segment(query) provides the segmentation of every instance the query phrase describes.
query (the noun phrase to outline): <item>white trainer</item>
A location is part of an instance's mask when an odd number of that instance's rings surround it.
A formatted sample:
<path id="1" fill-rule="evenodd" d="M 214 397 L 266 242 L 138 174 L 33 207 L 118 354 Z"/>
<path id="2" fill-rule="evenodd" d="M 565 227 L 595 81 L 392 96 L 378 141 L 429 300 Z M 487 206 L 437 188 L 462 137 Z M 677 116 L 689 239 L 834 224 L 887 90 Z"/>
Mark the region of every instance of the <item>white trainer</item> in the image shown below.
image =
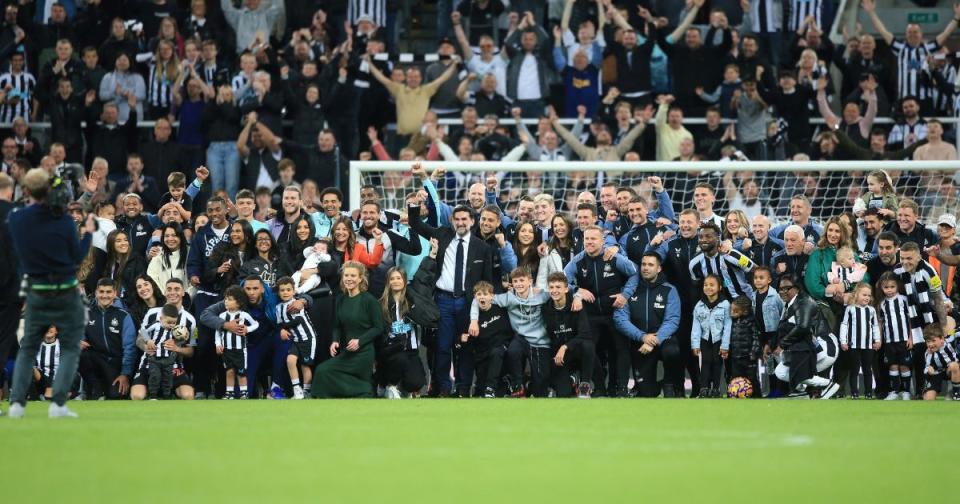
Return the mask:
<path id="1" fill-rule="evenodd" d="M 385 398 L 390 399 L 401 399 L 402 397 L 399 391 L 397 386 L 391 385 L 386 387 L 385 394 Z"/>
<path id="2" fill-rule="evenodd" d="M 894 400 L 898 400 L 899 396 L 897 392 L 893 391 L 890 391 L 884 400 L 889 401 Z"/>
<path id="3" fill-rule="evenodd" d="M 902 400 L 906 400 L 907 401 L 911 400 L 911 393 L 908 391 L 903 391 L 900 395 Z"/>
<path id="4" fill-rule="evenodd" d="M 295 400 L 301 400 L 305 398 L 304 392 L 300 385 L 293 387 L 293 395 Z"/>
<path id="5" fill-rule="evenodd" d="M 18 403 L 12 403 L 7 413 L 10 418 L 14 418 L 16 419 L 23 418 L 25 411 L 24 407 Z"/>
<path id="6" fill-rule="evenodd" d="M 61 406 L 56 405 L 56 403 L 51 403 L 48 412 L 48 418 L 78 418 L 79 415 L 71 410 L 65 405 Z"/>

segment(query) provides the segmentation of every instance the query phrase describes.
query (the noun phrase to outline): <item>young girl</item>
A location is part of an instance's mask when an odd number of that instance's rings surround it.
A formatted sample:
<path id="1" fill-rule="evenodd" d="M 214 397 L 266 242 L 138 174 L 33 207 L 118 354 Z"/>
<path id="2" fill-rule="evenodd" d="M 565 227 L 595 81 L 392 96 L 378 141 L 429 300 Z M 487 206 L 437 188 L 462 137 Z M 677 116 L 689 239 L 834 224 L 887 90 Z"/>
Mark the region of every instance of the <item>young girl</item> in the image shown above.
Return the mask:
<path id="1" fill-rule="evenodd" d="M 884 400 L 896 400 L 902 397 L 909 399 L 912 376 L 911 372 L 913 341 L 912 341 L 908 298 L 899 293 L 900 283 L 896 275 L 892 272 L 885 272 L 878 281 L 878 289 L 882 300 L 879 305 L 883 339 L 884 361 L 889 365 L 889 391 Z"/>
<path id="2" fill-rule="evenodd" d="M 852 302 L 846 307 L 840 328 L 840 335 L 841 347 L 844 352 L 849 352 L 848 358 L 852 365 L 850 372 L 850 384 L 851 398 L 856 399 L 860 398 L 859 387 L 859 375 L 862 369 L 864 380 L 864 394 L 866 399 L 872 399 L 873 376 L 872 367 L 875 351 L 880 349 L 881 339 L 876 311 L 872 305 L 872 289 L 868 283 L 860 283 L 853 289 Z"/>
<path id="3" fill-rule="evenodd" d="M 246 373 L 247 363 L 246 336 L 242 336 L 220 329 L 215 334 L 216 353 L 222 355 L 224 366 L 226 370 L 226 392 L 225 399 L 233 399 L 237 396 L 241 399 L 247 399 L 247 380 Z M 246 326 L 246 335 L 259 329 L 259 323 L 246 311 L 247 297 L 242 287 L 234 285 L 228 288 L 224 296 L 224 303 L 225 311 L 218 316 L 226 322 L 238 322 Z M 239 381 L 239 393 L 235 396 L 234 389 Z"/>
<path id="4" fill-rule="evenodd" d="M 752 244 L 749 239 L 750 224 L 745 213 L 741 210 L 733 210 L 726 215 L 725 222 L 725 228 L 723 232 L 723 241 L 729 241 L 735 249 L 741 251 L 749 249 Z"/>
<path id="5" fill-rule="evenodd" d="M 730 315 L 730 303 L 721 297 L 721 279 L 715 275 L 707 275 L 703 282 L 703 297 L 696 305 L 694 311 L 694 320 L 691 337 L 691 346 L 693 354 L 701 358 L 701 398 L 720 397 L 721 377 L 721 369 L 729 351 L 732 322 Z"/>
<path id="6" fill-rule="evenodd" d="M 855 255 L 851 247 L 844 246 L 839 248 L 836 254 L 836 259 L 831 266 L 831 270 L 828 274 L 828 281 L 832 284 L 839 284 L 844 286 L 844 292 L 851 292 L 856 285 L 863 280 L 867 270 L 866 265 L 855 262 Z"/>
<path id="7" fill-rule="evenodd" d="M 426 377 L 419 355 L 418 336 L 423 327 L 436 327 L 434 315 L 439 316 L 439 310 L 429 297 L 436 278 L 436 264 L 434 259 L 425 258 L 421 265 L 413 282 L 408 285 L 406 273 L 401 269 L 394 267 L 387 272 L 387 286 L 380 300 L 382 312 L 387 330 L 378 343 L 376 355 L 379 381 L 385 388 L 385 397 L 389 399 L 400 399 L 403 394 L 416 395 L 426 383 Z M 419 291 L 421 295 L 417 296 L 415 291 Z"/>
<path id="8" fill-rule="evenodd" d="M 892 180 L 888 174 L 882 170 L 876 170 L 867 175 L 867 185 L 868 191 L 856 201 L 853 208 L 854 214 L 858 217 L 862 217 L 864 211 L 868 208 L 874 207 L 877 208 L 882 217 L 888 220 L 895 218 L 898 206 L 898 202 Z"/>

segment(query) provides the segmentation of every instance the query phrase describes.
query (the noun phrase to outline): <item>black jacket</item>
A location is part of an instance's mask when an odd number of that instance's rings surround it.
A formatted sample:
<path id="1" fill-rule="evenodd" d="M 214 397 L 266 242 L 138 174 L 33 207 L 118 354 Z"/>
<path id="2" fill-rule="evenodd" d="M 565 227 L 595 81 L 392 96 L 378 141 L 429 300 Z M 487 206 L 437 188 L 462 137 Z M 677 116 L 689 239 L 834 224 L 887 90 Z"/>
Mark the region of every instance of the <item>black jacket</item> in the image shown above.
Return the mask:
<path id="1" fill-rule="evenodd" d="M 464 274 L 464 291 L 469 303 L 473 297 L 473 286 L 480 281 L 494 282 L 492 269 L 493 261 L 493 253 L 488 245 L 476 236 L 471 236 L 466 250 L 467 264 Z M 444 255 L 456 237 L 456 231 L 451 227 L 436 228 L 431 226 L 419 219 L 411 219 L 410 227 L 423 237 L 437 239 L 439 243 L 437 256 L 438 276 L 442 275 L 442 267 Z"/>
<path id="2" fill-rule="evenodd" d="M 568 292 L 565 305 L 561 310 L 555 307 L 553 300 L 548 301 L 543 307 L 542 311 L 544 323 L 548 334 L 551 340 L 551 347 L 555 349 L 574 340 L 588 340 L 593 341 L 594 337 L 590 328 L 589 318 L 584 310 L 574 312 L 570 310 L 573 300 L 573 294 Z"/>
<path id="3" fill-rule="evenodd" d="M 417 272 L 406 290 L 407 299 L 410 309 L 408 316 L 419 325 L 426 328 L 437 328 L 440 318 L 440 312 L 434 298 L 433 293 L 439 273 L 436 260 L 428 256 L 423 259 Z"/>
<path id="4" fill-rule="evenodd" d="M 49 101 L 46 110 L 51 120 L 51 141 L 63 143 L 67 148 L 68 152 L 72 149 L 81 149 L 83 140 L 82 133 L 82 123 L 85 113 L 83 98 L 79 96 L 73 96 L 65 101 L 57 94 Z"/>
<path id="5" fill-rule="evenodd" d="M 218 104 L 214 101 L 206 104 L 202 113 L 201 118 L 203 129 L 209 142 L 236 142 L 239 136 L 241 130 L 240 125 L 240 112 L 238 107 L 232 103 L 226 103 Z"/>
<path id="6" fill-rule="evenodd" d="M 160 196 L 168 191 L 167 180 L 170 173 L 176 171 L 187 174 L 191 173 L 196 167 L 189 166 L 189 163 L 185 162 L 182 150 L 174 138 L 170 138 L 167 142 L 158 142 L 152 139 L 148 142 L 141 144 L 139 150 L 144 166 L 142 174 L 154 178 L 158 186 Z"/>
<path id="7" fill-rule="evenodd" d="M 87 137 L 90 147 L 88 157 L 101 156 L 108 162 L 109 174 L 116 176 L 125 174 L 128 154 L 136 151 L 138 134 L 137 127 L 137 113 L 135 108 L 131 109 L 127 122 L 122 125 L 118 125 L 114 127 L 108 127 L 100 123 L 93 107 L 88 107 L 86 115 L 87 127 Z"/>
<path id="8" fill-rule="evenodd" d="M 778 346 L 785 350 L 790 349 L 795 345 L 800 345 L 800 349 L 804 349 L 806 345 L 812 345 L 815 337 L 827 337 L 830 332 L 829 324 L 823 315 L 815 300 L 804 293 L 800 292 L 794 302 L 784 310 L 781 320 L 777 342 L 772 342 L 771 347 Z"/>
<path id="9" fill-rule="evenodd" d="M 730 358 L 736 361 L 751 362 L 755 363 L 760 353 L 760 349 L 759 332 L 756 325 L 755 320 L 752 316 L 745 316 L 738 319 L 733 319 L 730 344 Z"/>
<path id="10" fill-rule="evenodd" d="M 204 276 L 203 281 L 215 286 L 215 291 L 222 294 L 228 287 L 239 284 L 240 279 L 239 272 L 244 262 L 240 257 L 240 252 L 237 246 L 228 241 L 216 245 L 207 261 L 207 266 L 204 271 Z M 224 273 L 216 271 L 224 262 L 229 260 L 231 263 L 231 269 Z"/>

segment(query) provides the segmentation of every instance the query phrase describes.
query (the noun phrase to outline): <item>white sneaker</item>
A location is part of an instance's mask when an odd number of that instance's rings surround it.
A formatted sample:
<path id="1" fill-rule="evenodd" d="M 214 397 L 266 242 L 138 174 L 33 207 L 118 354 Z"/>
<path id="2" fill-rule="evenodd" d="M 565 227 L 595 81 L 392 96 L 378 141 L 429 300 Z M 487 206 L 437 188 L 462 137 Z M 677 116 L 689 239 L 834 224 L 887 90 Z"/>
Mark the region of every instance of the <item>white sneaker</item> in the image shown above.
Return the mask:
<path id="1" fill-rule="evenodd" d="M 8 411 L 8 417 L 16 419 L 23 418 L 24 414 L 24 407 L 18 403 L 12 403 Z"/>
<path id="2" fill-rule="evenodd" d="M 897 392 L 893 391 L 890 391 L 884 400 L 889 401 L 894 400 L 898 400 L 899 396 Z"/>
<path id="3" fill-rule="evenodd" d="M 385 398 L 390 399 L 401 399 L 402 397 L 399 391 L 397 386 L 390 385 L 386 387 L 385 392 Z"/>
<path id="4" fill-rule="evenodd" d="M 56 405 L 56 403 L 51 403 L 48 412 L 48 418 L 78 418 L 79 415 L 71 410 L 65 405 L 61 406 Z"/>
<path id="5" fill-rule="evenodd" d="M 835 395 L 840 389 L 840 385 L 832 381 L 828 385 L 823 388 L 820 399 L 824 399 L 825 400 L 829 399 Z"/>
<path id="6" fill-rule="evenodd" d="M 305 398 L 305 396 L 302 388 L 298 385 L 293 388 L 293 391 L 294 399 L 299 400 L 301 400 Z"/>
<path id="7" fill-rule="evenodd" d="M 902 400 L 907 400 L 907 401 L 911 400 L 911 394 L 909 391 L 905 391 L 901 393 L 900 396 Z"/>

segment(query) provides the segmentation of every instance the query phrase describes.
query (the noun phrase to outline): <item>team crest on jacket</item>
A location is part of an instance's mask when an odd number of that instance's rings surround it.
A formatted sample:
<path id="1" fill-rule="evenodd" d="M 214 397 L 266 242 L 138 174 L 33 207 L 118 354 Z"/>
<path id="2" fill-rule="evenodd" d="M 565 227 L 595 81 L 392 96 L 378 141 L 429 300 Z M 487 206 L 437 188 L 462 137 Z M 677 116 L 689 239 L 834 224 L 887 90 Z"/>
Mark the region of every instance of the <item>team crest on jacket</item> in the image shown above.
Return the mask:
<path id="1" fill-rule="evenodd" d="M 640 240 L 640 238 L 639 234 L 635 234 L 632 238 L 633 242 L 634 240 L 635 242 Z"/>
<path id="2" fill-rule="evenodd" d="M 604 272 L 611 272 L 612 270 L 612 266 L 609 264 L 605 264 L 604 268 Z"/>
<path id="3" fill-rule="evenodd" d="M 117 319 L 113 319 L 112 321 L 111 319 L 111 326 L 116 327 L 119 325 L 119 321 Z"/>
<path id="4" fill-rule="evenodd" d="M 656 298 L 655 296 L 655 301 L 658 303 L 663 303 L 664 299 L 662 295 L 663 294 L 657 294 Z"/>
<path id="5" fill-rule="evenodd" d="M 581 271 L 582 274 L 586 276 L 587 274 L 588 276 L 588 269 L 584 268 L 582 268 Z"/>
<path id="6" fill-rule="evenodd" d="M 681 248 L 676 248 L 675 251 L 675 253 L 678 259 L 681 258 L 682 251 Z"/>

